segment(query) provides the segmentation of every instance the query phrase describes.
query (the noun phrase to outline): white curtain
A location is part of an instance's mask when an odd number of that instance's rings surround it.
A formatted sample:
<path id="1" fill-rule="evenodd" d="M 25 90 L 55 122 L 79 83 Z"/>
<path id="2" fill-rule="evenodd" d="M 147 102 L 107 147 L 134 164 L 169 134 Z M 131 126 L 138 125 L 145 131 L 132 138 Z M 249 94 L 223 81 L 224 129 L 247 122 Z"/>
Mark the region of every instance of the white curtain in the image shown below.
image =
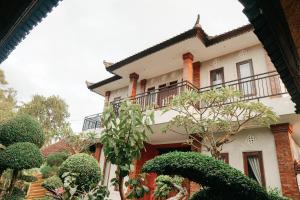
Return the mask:
<path id="1" fill-rule="evenodd" d="M 250 156 L 249 158 L 248 156 L 248 161 L 254 174 L 256 179 L 261 186 L 262 184 L 262 180 L 261 176 L 262 178 L 260 167 L 259 159 L 256 157 L 254 157 Z"/>

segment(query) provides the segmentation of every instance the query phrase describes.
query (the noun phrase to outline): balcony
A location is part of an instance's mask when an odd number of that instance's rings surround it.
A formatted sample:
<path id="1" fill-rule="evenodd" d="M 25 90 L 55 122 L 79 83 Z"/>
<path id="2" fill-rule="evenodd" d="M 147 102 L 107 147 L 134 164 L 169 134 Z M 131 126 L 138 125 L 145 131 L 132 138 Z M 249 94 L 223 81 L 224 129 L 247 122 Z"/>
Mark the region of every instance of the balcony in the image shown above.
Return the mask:
<path id="1" fill-rule="evenodd" d="M 96 114 L 88 116 L 85 117 L 84 120 L 82 131 L 93 130 L 94 130 L 101 127 L 101 114 L 99 113 L 97 114 Z"/>
<path id="2" fill-rule="evenodd" d="M 230 99 L 223 103 L 230 103 L 236 101 L 259 100 L 263 98 L 279 96 L 287 93 L 286 89 L 281 81 L 279 74 L 275 71 L 270 72 L 259 74 L 252 76 L 234 80 L 222 83 L 217 85 L 205 87 L 199 89 L 191 83 L 187 81 L 180 82 L 171 86 L 157 89 L 136 95 L 133 99 L 133 97 L 126 98 L 111 102 L 112 106 L 117 114 L 119 112 L 119 108 L 122 102 L 126 100 L 131 100 L 140 105 L 143 110 L 150 108 L 159 109 L 167 106 L 172 100 L 175 96 L 189 90 L 194 90 L 200 92 L 204 92 L 226 86 L 231 88 L 236 91 L 241 91 L 241 99 Z M 83 129 L 87 130 L 90 126 L 93 129 L 100 127 L 100 114 L 96 115 L 89 116 L 85 118 Z"/>

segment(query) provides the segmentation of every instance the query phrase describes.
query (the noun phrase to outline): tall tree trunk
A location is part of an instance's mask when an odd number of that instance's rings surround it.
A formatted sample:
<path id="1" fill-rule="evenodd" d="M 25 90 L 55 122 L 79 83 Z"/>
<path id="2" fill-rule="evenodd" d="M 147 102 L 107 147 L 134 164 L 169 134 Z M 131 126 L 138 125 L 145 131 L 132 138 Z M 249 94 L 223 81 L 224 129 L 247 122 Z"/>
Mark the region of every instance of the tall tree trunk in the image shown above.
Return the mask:
<path id="1" fill-rule="evenodd" d="M 15 170 L 14 168 L 11 181 L 7 191 L 8 191 L 8 194 L 11 194 L 15 185 L 15 184 L 17 180 L 18 170 Z"/>
<path id="2" fill-rule="evenodd" d="M 119 192 L 121 199 L 122 200 L 126 200 L 126 197 L 125 196 L 123 187 L 124 183 L 124 177 L 120 176 L 120 169 L 119 167 L 117 171 L 118 173 L 117 172 L 118 180 Z"/>

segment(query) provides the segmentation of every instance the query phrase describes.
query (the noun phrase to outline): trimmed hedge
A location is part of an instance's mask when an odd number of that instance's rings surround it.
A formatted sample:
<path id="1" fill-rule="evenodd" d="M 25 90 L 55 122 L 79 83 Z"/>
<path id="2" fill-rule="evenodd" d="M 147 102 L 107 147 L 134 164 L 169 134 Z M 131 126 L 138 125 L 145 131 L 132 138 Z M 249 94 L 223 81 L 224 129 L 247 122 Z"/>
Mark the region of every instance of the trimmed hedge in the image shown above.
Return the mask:
<path id="1" fill-rule="evenodd" d="M 88 190 L 93 187 L 97 185 L 101 178 L 101 173 L 100 168 L 96 159 L 95 159 L 91 156 L 83 153 L 79 153 L 69 157 L 68 159 L 64 161 L 60 167 L 59 174 L 63 181 L 62 175 L 66 172 L 69 172 L 78 174 L 76 181 L 76 185 L 78 185 L 78 189 L 81 190 Z"/>
<path id="2" fill-rule="evenodd" d="M 57 173 L 59 169 L 59 168 L 55 166 L 51 167 L 49 165 L 45 165 L 41 167 L 40 170 L 41 173 L 43 178 L 47 178 L 57 174 Z"/>
<path id="3" fill-rule="evenodd" d="M 36 144 L 39 148 L 40 146 L 41 148 L 44 143 L 45 139 L 42 129 L 41 125 L 34 119 L 28 115 L 19 115 L 1 124 L 0 125 L 0 143 L 6 146 L 19 142 L 30 142 Z"/>
<path id="4" fill-rule="evenodd" d="M 61 179 L 57 176 L 53 176 L 48 178 L 43 182 L 42 186 L 46 188 L 47 189 L 56 189 L 62 187 L 63 187 L 63 183 Z"/>
<path id="5" fill-rule="evenodd" d="M 40 167 L 43 162 L 43 157 L 39 149 L 36 145 L 29 142 L 18 142 L 7 147 L 5 150 L 1 151 L 0 158 L 0 162 L 2 166 L 3 164 L 6 168 L 18 170 L 29 169 L 37 167 Z"/>
<path id="6" fill-rule="evenodd" d="M 202 155 L 196 152 L 171 152 L 157 157 L 145 163 L 142 169 L 143 172 L 155 172 L 159 174 L 172 175 L 179 175 L 190 180 L 198 183 L 207 188 L 205 190 L 201 191 L 192 198 L 194 200 L 203 200 L 207 199 L 216 200 L 223 200 L 227 199 L 236 200 L 240 199 L 247 200 L 269 200 L 273 199 L 268 194 L 265 189 L 260 186 L 253 180 L 242 174 L 239 170 L 235 169 L 224 163 L 207 156 Z"/>
<path id="7" fill-rule="evenodd" d="M 69 156 L 70 155 L 66 152 L 55 152 L 57 153 L 53 153 L 49 154 L 46 160 L 47 164 L 48 165 L 52 167 L 52 166 L 56 166 L 59 167 Z"/>

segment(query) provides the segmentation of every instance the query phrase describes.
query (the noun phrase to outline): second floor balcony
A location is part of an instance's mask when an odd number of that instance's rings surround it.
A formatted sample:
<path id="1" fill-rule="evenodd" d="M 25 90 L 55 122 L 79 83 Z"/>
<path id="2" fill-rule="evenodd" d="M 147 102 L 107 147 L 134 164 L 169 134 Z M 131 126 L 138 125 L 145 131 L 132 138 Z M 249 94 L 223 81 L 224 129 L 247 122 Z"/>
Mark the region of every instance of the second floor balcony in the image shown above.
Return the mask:
<path id="1" fill-rule="evenodd" d="M 206 87 L 198 88 L 186 80 L 173 85 L 148 91 L 144 93 L 138 94 L 134 97 L 123 98 L 116 101 L 112 101 L 111 104 L 117 114 L 119 112 L 119 108 L 122 102 L 127 100 L 131 100 L 140 105 L 143 110 L 150 108 L 159 109 L 168 106 L 174 97 L 186 91 L 190 90 L 194 90 L 198 92 L 206 92 L 213 89 L 217 89 L 221 87 L 229 87 L 236 91 L 240 91 L 241 97 L 238 99 L 230 99 L 223 103 L 230 103 L 234 101 L 244 101 L 259 100 L 264 98 L 268 98 L 279 97 L 288 93 L 282 82 L 279 75 L 276 71 L 271 71 L 273 72 L 269 72 L 230 81 Z M 100 114 L 85 117 L 83 129 L 85 130 L 89 129 L 95 129 L 100 127 Z"/>

